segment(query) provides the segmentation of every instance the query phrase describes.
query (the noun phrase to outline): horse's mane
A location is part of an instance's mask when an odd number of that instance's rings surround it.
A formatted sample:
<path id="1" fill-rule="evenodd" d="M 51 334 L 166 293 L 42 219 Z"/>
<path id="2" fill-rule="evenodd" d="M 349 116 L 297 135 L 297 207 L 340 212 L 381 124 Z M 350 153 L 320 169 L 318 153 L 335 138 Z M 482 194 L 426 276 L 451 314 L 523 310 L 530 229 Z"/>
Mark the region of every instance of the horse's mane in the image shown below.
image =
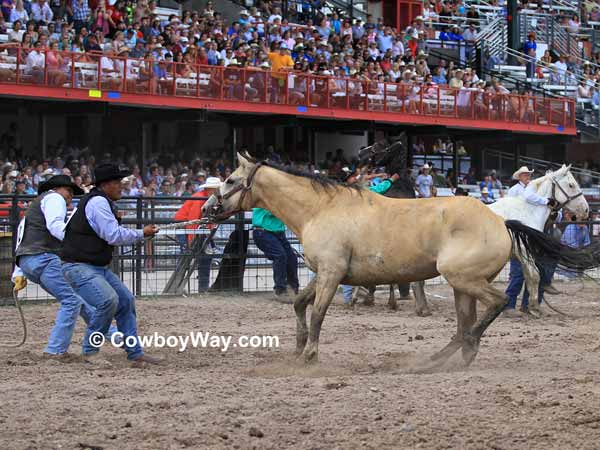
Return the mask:
<path id="1" fill-rule="evenodd" d="M 319 174 L 310 173 L 290 166 L 286 166 L 275 163 L 271 161 L 264 160 L 261 161 L 261 165 L 269 167 L 291 175 L 302 177 L 310 180 L 312 185 L 315 190 L 319 189 L 330 190 L 338 188 L 345 188 L 360 191 L 364 190 L 364 188 L 357 184 L 350 185 Z"/>
<path id="2" fill-rule="evenodd" d="M 563 169 L 562 168 L 555 171 L 550 171 L 543 176 L 542 176 L 531 181 L 530 184 L 532 184 L 537 192 L 543 183 L 547 181 L 551 180 L 552 176 L 555 176 L 557 172 L 558 172 Z"/>

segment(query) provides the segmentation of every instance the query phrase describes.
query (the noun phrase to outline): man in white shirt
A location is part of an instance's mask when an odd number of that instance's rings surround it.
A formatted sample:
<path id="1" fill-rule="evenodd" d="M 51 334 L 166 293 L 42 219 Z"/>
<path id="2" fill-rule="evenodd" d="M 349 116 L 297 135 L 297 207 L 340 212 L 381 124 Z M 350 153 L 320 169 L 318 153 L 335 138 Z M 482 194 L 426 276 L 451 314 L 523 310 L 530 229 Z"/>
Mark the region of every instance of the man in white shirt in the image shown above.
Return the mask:
<path id="1" fill-rule="evenodd" d="M 280 9 L 276 7 L 275 9 L 274 7 L 274 13 L 269 16 L 268 21 L 269 24 L 273 24 L 276 20 L 280 20 L 278 21 L 281 22 L 282 18 Z"/>
<path id="2" fill-rule="evenodd" d="M 16 251 L 17 265 L 12 278 L 17 291 L 25 287 L 28 279 L 38 284 L 58 300 L 60 304 L 55 323 L 44 351 L 44 356 L 61 357 L 67 353 L 71 340 L 77 317 L 80 313 L 83 302 L 82 298 L 74 292 L 62 275 L 62 266 L 59 254 L 65 231 L 65 222 L 67 214 L 67 205 L 75 194 L 82 195 L 83 191 L 71 181 L 70 176 L 58 175 L 41 184 L 38 191 L 39 195 L 31 204 L 19 228 Z"/>
<path id="3" fill-rule="evenodd" d="M 429 173 L 430 167 L 427 163 L 422 168 L 422 173 L 418 175 L 415 182 L 417 189 L 419 198 L 427 198 L 432 197 L 432 193 L 433 179 Z"/>
<path id="4" fill-rule="evenodd" d="M 43 82 L 44 74 L 45 58 L 45 54 L 40 51 L 42 46 L 41 42 L 37 41 L 34 45 L 34 49 L 27 55 L 26 62 L 25 74 L 33 77 L 35 82 L 39 83 Z"/>
<path id="5" fill-rule="evenodd" d="M 529 170 L 527 166 L 523 166 L 513 174 L 513 179 L 519 182 L 511 187 L 508 192 L 508 197 L 522 197 L 529 203 L 533 205 L 555 207 L 559 205 L 555 200 L 539 196 L 535 191 L 530 183 L 533 170 Z M 509 280 L 509 284 L 505 292 L 509 300 L 509 302 L 504 312 L 507 317 L 519 317 L 520 315 L 516 310 L 516 302 L 524 283 L 524 278 L 522 266 L 520 262 L 514 258 L 511 258 L 510 263 Z M 529 293 L 526 289 L 524 290 L 521 310 L 525 310 L 528 303 Z M 545 280 L 546 282 L 544 288 L 540 287 L 539 292 L 543 294 L 544 289 L 547 291 L 556 291 L 550 285 L 549 280 Z M 544 278 L 544 274 L 540 274 L 541 278 Z M 539 294 L 540 300 L 542 296 Z"/>
<path id="6" fill-rule="evenodd" d="M 53 13 L 51 9 L 46 0 L 38 0 L 38 2 L 32 3 L 31 8 L 31 12 L 32 20 L 38 23 L 42 22 L 47 24 L 52 21 L 53 17 Z"/>

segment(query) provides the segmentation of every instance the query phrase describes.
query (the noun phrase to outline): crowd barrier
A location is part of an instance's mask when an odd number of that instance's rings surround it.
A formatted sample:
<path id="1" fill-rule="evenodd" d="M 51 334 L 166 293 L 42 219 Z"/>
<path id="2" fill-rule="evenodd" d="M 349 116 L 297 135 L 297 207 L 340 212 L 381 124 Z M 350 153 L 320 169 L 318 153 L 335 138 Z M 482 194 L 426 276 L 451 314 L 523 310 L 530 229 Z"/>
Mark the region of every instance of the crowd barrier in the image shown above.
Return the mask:
<path id="1" fill-rule="evenodd" d="M 405 114 L 452 119 L 482 120 L 507 123 L 521 123 L 552 128 L 575 128 L 575 101 L 571 99 L 497 93 L 477 88 L 455 89 L 430 83 L 421 83 L 419 79 L 396 83 L 364 79 L 359 76 L 347 77 L 325 76 L 293 71 L 285 72 L 273 72 L 268 68 L 198 65 L 191 61 L 173 62 L 128 58 L 91 53 L 62 52 L 48 49 L 34 50 L 13 46 L 0 46 L 0 83 L 86 90 L 95 95 L 105 91 L 116 94 L 121 93 L 205 99 L 220 101 L 344 110 L 359 112 L 380 112 L 392 114 Z"/>
<path id="2" fill-rule="evenodd" d="M 250 212 L 233 218 L 218 227 L 207 250 L 200 255 L 193 252 L 199 247 L 192 245 L 194 237 L 201 239 L 210 233 L 210 229 L 179 228 L 163 230 L 155 238 L 136 245 L 118 247 L 115 251 L 112 269 L 136 296 L 176 295 L 182 292 L 191 295 L 206 291 L 209 286 L 209 292 L 235 291 L 240 292 L 270 292 L 273 286 L 272 264 L 256 246 L 252 238 Z M 12 303 L 10 277 L 14 262 L 14 248 L 17 226 L 29 203 L 35 197 L 29 196 L 0 195 L 0 304 Z M 140 229 L 147 224 L 172 224 L 174 215 L 185 200 L 200 201 L 201 197 L 186 198 L 174 197 L 128 197 L 118 202 L 123 224 L 128 227 Z M 313 276 L 304 263 L 302 245 L 289 230 L 287 236 L 298 255 L 300 284 L 303 288 Z M 21 296 L 25 301 L 52 301 L 52 297 L 34 283 L 30 283 Z M 600 220 L 593 215 L 585 224 L 588 228 L 591 239 L 600 239 Z M 177 274 L 189 268 L 191 276 L 180 283 L 180 291 L 169 288 Z M 202 265 L 208 267 L 209 279 L 203 281 L 198 275 Z M 443 278 L 439 277 L 427 281 L 426 285 L 444 284 Z M 499 282 L 506 282 L 508 278 L 508 267 L 498 277 Z M 594 270 L 587 272 L 591 277 L 600 279 L 600 270 Z M 248 238 L 247 249 L 237 244 L 242 243 Z M 190 266 L 187 261 L 196 257 Z"/>

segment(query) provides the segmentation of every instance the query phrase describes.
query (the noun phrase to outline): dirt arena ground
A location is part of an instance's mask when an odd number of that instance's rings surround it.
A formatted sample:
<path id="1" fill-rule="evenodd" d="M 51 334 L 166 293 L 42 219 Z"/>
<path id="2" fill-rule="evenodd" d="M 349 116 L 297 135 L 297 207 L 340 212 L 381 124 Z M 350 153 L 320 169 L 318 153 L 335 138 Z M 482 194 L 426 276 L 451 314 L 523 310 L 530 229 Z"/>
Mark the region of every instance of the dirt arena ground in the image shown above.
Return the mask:
<path id="1" fill-rule="evenodd" d="M 387 311 L 381 292 L 376 306 L 348 312 L 337 297 L 323 324 L 319 364 L 307 368 L 293 359 L 295 319 L 291 306 L 266 300 L 265 296 L 140 299 L 137 304 L 140 334 L 183 335 L 195 330 L 224 335 L 278 335 L 281 345 L 276 349 L 188 349 L 184 352 L 169 348 L 147 350 L 149 354 L 165 358 L 165 367 L 132 368 L 120 350 L 104 347 L 98 363 L 48 361 L 40 357 L 57 305 L 35 305 L 25 308 L 31 335 L 27 344 L 19 349 L 0 349 L 0 449 L 288 449 L 418 448 L 501 449 L 598 449 L 600 444 L 600 298 L 597 285 L 589 284 L 583 292 L 553 297 L 555 304 L 584 318 L 565 318 L 550 312 L 542 320 L 501 318 L 494 323 L 483 340 L 478 358 L 469 369 L 460 368 L 460 352 L 452 365 L 436 373 L 424 375 L 410 374 L 410 368 L 447 343 L 456 330 L 454 308 L 448 287 L 428 287 L 434 316 L 425 319 L 414 316 L 412 302 L 402 302 L 399 312 Z M 1 342 L 19 336 L 14 308 L 0 308 Z M 80 322 L 73 342 L 80 343 L 83 329 Z M 70 351 L 80 353 L 78 343 Z"/>

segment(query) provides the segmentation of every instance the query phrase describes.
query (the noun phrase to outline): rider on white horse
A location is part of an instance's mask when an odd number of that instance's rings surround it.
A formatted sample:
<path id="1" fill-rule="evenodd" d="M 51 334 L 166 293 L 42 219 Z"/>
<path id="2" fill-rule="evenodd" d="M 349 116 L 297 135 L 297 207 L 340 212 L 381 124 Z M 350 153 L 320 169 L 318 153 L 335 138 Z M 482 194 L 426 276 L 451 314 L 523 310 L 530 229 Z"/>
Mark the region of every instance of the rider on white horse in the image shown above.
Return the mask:
<path id="1" fill-rule="evenodd" d="M 543 197 L 537 194 L 530 184 L 532 171 L 525 166 L 523 166 L 514 173 L 512 178 L 519 181 L 508 190 L 508 197 L 522 197 L 524 200 L 533 205 L 555 207 L 559 204 L 555 199 Z M 516 258 L 511 258 L 510 263 L 509 284 L 505 292 L 509 300 L 504 313 L 509 316 L 517 315 L 515 310 L 517 298 L 523 286 L 524 278 L 523 269 L 521 264 Z M 547 279 L 546 273 L 541 273 L 539 296 L 541 302 L 545 285 L 550 285 L 551 280 Z M 521 309 L 526 311 L 528 307 L 529 295 L 529 291 L 525 288 L 521 305 Z"/>

